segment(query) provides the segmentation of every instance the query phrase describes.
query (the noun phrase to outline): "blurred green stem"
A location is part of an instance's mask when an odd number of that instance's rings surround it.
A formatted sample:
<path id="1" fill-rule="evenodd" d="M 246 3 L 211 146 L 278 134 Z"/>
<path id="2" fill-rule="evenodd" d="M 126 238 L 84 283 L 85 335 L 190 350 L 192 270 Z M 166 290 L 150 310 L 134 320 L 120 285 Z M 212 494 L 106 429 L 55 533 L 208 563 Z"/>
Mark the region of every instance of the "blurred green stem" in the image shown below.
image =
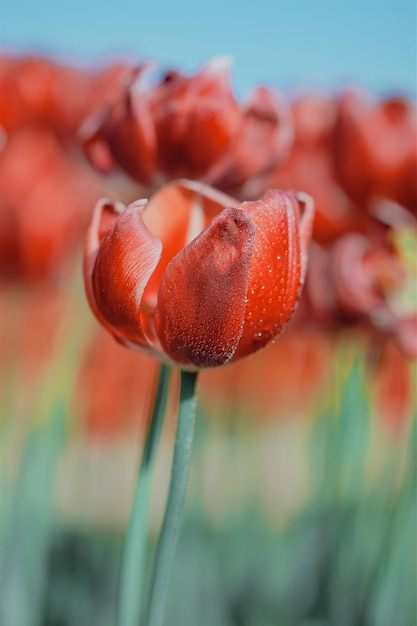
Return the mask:
<path id="1" fill-rule="evenodd" d="M 194 438 L 196 403 L 196 396 L 195 392 L 197 373 L 181 371 L 181 380 L 180 404 L 178 417 L 176 438 L 173 457 L 169 490 L 165 513 L 156 552 L 145 620 L 146 626 L 161 626 L 163 621 L 165 605 L 171 570 L 181 522 L 186 493 L 191 456 Z"/>
<path id="2" fill-rule="evenodd" d="M 160 372 L 156 395 L 154 408 L 144 446 L 142 459 L 137 481 L 135 494 L 124 546 L 121 566 L 118 614 L 118 626 L 138 626 L 142 609 L 142 603 L 145 579 L 146 551 L 148 536 L 148 524 L 152 479 L 158 445 L 163 425 L 168 393 L 170 368 L 162 364 Z"/>

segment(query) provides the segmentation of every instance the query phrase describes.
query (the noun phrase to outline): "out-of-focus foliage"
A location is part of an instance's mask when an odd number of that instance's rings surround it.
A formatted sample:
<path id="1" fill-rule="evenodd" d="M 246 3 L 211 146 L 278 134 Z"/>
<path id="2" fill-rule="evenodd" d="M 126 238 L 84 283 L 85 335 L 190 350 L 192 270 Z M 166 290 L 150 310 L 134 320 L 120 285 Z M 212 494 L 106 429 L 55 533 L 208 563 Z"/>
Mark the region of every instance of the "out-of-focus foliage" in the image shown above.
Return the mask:
<path id="1" fill-rule="evenodd" d="M 415 544 L 416 486 L 415 449 L 415 415 L 397 440 L 384 440 L 386 432 L 373 409 L 360 347 L 355 347 L 355 355 L 343 345 L 335 364 L 337 369 L 332 388 L 323 396 L 321 412 L 312 424 L 281 425 L 281 435 L 286 436 L 285 454 L 299 459 L 285 464 L 275 459 L 276 472 L 268 486 L 260 489 L 254 476 L 265 466 L 273 467 L 276 448 L 266 445 L 271 435 L 270 424 L 238 423 L 229 415 L 229 428 L 220 427 L 201 411 L 198 417 L 198 437 L 193 465 L 191 488 L 171 585 L 166 624 L 245 624 L 262 626 L 320 624 L 409 626 L 415 617 L 416 552 L 412 548 Z M 53 486 L 63 444 L 63 397 L 59 393 L 50 420 L 28 435 L 15 491 L 3 506 L 2 565 L 2 605 L 15 619 L 5 623 L 83 626 L 98 618 L 103 626 L 114 624 L 118 571 L 122 540 L 122 528 L 110 531 L 101 524 L 69 524 L 53 507 Z M 290 512 L 284 514 L 287 489 L 299 490 Z M 219 509 L 218 501 L 227 490 L 235 490 L 236 499 L 229 497 Z M 209 480 L 210 466 L 218 480 L 214 486 L 201 489 Z M 28 616 L 39 615 L 38 622 L 28 621 Z M 216 452 L 222 446 L 228 453 L 222 456 Z M 242 491 L 235 487 L 237 474 Z"/>

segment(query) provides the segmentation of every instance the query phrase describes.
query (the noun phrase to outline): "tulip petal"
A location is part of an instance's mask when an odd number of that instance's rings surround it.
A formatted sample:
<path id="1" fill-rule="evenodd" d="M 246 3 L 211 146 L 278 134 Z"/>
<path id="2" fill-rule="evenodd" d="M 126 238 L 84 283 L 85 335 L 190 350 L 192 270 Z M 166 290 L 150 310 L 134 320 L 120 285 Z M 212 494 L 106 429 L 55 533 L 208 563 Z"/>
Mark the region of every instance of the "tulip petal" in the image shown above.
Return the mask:
<path id="1" fill-rule="evenodd" d="M 115 158 L 120 166 L 135 180 L 141 184 L 147 185 L 151 183 L 156 165 L 156 138 L 153 123 L 147 102 L 140 91 L 136 81 L 125 93 L 123 99 L 119 104 L 119 108 L 114 111 L 114 120 L 110 120 L 107 134 L 109 145 Z"/>
<path id="2" fill-rule="evenodd" d="M 91 116 L 83 126 L 80 132 L 85 153 L 94 166 L 105 173 L 110 172 L 116 163 L 130 176 L 140 184 L 149 185 L 152 181 L 156 163 L 156 138 L 154 126 L 146 96 L 142 93 L 140 83 L 144 71 L 148 68 L 148 64 L 143 64 L 133 72 L 128 84 L 124 85 L 115 99 L 103 110 Z"/>
<path id="3" fill-rule="evenodd" d="M 172 72 L 155 88 L 151 96 L 153 117 L 157 134 L 159 166 L 164 173 L 171 177 L 182 177 L 199 178 L 221 155 L 237 128 L 241 117 L 240 109 L 234 97 L 230 83 L 229 62 L 224 59 L 215 59 L 200 70 L 195 76 L 188 78 Z"/>
<path id="4" fill-rule="evenodd" d="M 219 188 L 229 190 L 242 185 L 252 177 L 268 171 L 287 156 L 293 141 L 293 126 L 291 110 L 289 106 L 279 93 L 265 87 L 258 87 L 251 95 L 243 111 L 240 125 L 233 139 L 229 144 L 223 154 L 213 166 L 207 175 L 207 181 Z"/>
<path id="5" fill-rule="evenodd" d="M 294 197 L 298 204 L 300 212 L 299 233 L 301 260 L 301 272 L 300 281 L 303 285 L 306 276 L 307 268 L 309 246 L 311 241 L 313 225 L 315 213 L 315 202 L 311 196 L 304 192 L 295 192 Z"/>
<path id="6" fill-rule="evenodd" d="M 144 222 L 151 232 L 161 240 L 163 248 L 160 260 L 144 292 L 143 303 L 149 308 L 156 308 L 158 289 L 164 272 L 169 262 L 187 245 L 208 226 L 212 219 L 222 211 L 225 206 L 236 207 L 240 204 L 229 196 L 198 182 L 183 180 L 174 183 L 170 183 L 160 188 L 150 199 L 143 213 Z"/>
<path id="7" fill-rule="evenodd" d="M 87 232 L 83 263 L 83 271 L 86 294 L 91 308 L 98 320 L 107 327 L 108 326 L 100 312 L 96 303 L 93 286 L 93 273 L 96 260 L 102 240 L 107 231 L 115 220 L 122 214 L 126 207 L 122 202 L 115 202 L 106 198 L 98 201 L 95 207 L 91 223 Z"/>
<path id="8" fill-rule="evenodd" d="M 162 245 L 158 238 L 149 231 L 142 219 L 142 212 L 145 201 L 139 201 L 131 205 L 121 214 L 114 218 L 118 208 L 111 203 L 103 204 L 98 209 L 88 236 L 85 269 L 87 293 L 94 312 L 97 316 L 116 337 L 121 343 L 132 343 L 144 347 L 150 347 L 141 322 L 141 302 L 144 289 L 160 258 Z M 109 225 L 109 213 L 112 220 L 110 226 L 104 234 L 105 227 Z"/>
<path id="9" fill-rule="evenodd" d="M 415 215 L 417 211 L 417 187 L 416 183 L 417 157 L 416 137 L 417 121 L 416 107 L 408 100 L 400 97 L 389 98 L 379 103 L 371 94 L 352 91 L 344 94 L 339 102 L 339 112 L 335 128 L 334 159 L 335 170 L 340 182 L 352 200 L 364 206 L 370 206 L 373 199 L 383 197 L 404 206 Z"/>
<path id="10" fill-rule="evenodd" d="M 103 130 L 103 126 L 105 122 L 105 114 L 100 112 L 90 116 L 83 124 L 79 132 L 81 142 L 83 151 L 87 159 L 95 169 L 103 174 L 110 174 L 117 166 L 105 137 Z"/>
<path id="11" fill-rule="evenodd" d="M 271 189 L 258 201 L 242 203 L 241 207 L 250 214 L 256 226 L 255 244 L 250 268 L 244 330 L 239 345 L 236 350 L 233 360 L 249 354 L 264 346 L 279 334 L 289 320 L 298 303 L 306 267 L 306 249 L 313 216 L 313 201 L 305 194 L 300 198 L 293 194 Z M 300 230 L 300 208 L 305 209 Z"/>
<path id="12" fill-rule="evenodd" d="M 167 267 L 161 283 L 156 314 L 156 329 L 163 348 L 172 359 L 183 366 L 208 367 L 227 363 L 232 357 L 242 335 L 249 271 L 255 236 L 255 224 L 245 211 L 231 207 L 224 209 L 196 239 L 176 256 Z"/>

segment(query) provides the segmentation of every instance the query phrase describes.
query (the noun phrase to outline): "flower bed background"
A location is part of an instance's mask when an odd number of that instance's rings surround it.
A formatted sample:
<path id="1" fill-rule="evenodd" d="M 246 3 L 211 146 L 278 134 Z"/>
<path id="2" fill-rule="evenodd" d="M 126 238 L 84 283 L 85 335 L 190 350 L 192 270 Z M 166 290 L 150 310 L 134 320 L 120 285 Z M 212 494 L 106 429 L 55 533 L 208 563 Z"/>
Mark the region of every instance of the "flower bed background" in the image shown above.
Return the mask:
<path id="1" fill-rule="evenodd" d="M 178 175 L 209 182 L 242 200 L 258 197 L 268 188 L 299 189 L 311 194 L 317 204 L 308 271 L 300 307 L 278 342 L 246 360 L 201 375 L 197 437 L 186 509 L 165 624 L 286 625 L 301 624 L 411 624 L 415 615 L 415 456 L 416 258 L 416 103 L 399 96 L 383 99 L 356 91 L 333 94 L 307 93 L 296 98 L 259 87 L 246 102 L 235 98 L 227 66 L 210 63 L 187 77 L 174 70 L 153 73 L 143 86 L 137 68 L 119 65 L 86 71 L 43 58 L 4 56 L 1 60 L 0 244 L 1 466 L 1 604 L 6 624 L 113 624 L 121 543 L 133 492 L 134 478 L 149 415 L 157 366 L 149 357 L 129 352 L 104 333 L 88 311 L 81 283 L 81 248 L 95 202 L 104 195 L 130 202 Z M 152 512 L 152 530 L 155 537 L 163 510 L 174 425 L 167 421 L 159 458 Z M 214 122 L 200 117 L 214 93 L 225 132 L 200 163 L 200 143 L 209 144 Z M 132 135 L 131 123 L 147 124 Z M 167 116 L 167 101 L 175 111 Z"/>

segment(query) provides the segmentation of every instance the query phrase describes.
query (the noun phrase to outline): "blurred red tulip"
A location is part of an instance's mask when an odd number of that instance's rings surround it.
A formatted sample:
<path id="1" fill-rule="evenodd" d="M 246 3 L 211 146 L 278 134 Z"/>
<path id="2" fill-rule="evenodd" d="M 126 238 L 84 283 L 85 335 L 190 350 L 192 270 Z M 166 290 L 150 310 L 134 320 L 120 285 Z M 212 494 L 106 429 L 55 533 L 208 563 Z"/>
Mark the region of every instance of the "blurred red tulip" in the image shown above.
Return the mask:
<path id="1" fill-rule="evenodd" d="M 293 140 L 293 127 L 290 107 L 281 95 L 273 90 L 264 86 L 255 89 L 242 109 L 241 121 L 225 151 L 213 165 L 205 177 L 206 181 L 219 189 L 228 190 L 234 190 L 239 194 L 239 187 L 244 186 L 239 195 L 245 195 L 245 186 L 249 184 L 251 178 L 269 171 L 287 157 Z"/>
<path id="2" fill-rule="evenodd" d="M 296 326 L 292 323 L 288 329 L 276 343 L 265 351 L 261 351 L 252 358 L 233 363 L 225 370 L 216 368 L 204 372 L 200 379 L 200 402 L 213 418 L 219 418 L 240 416 L 244 418 L 255 414 L 258 420 L 282 419 L 301 417 L 309 418 L 316 413 L 311 409 L 318 400 L 331 379 L 334 354 L 334 344 L 330 335 L 311 328 Z"/>
<path id="3" fill-rule="evenodd" d="M 141 88 L 141 80 L 143 72 L 148 68 L 145 64 L 132 71 L 127 71 L 120 78 L 116 93 L 108 103 L 87 119 L 80 130 L 80 134 L 86 156 L 97 169 L 108 174 L 117 164 L 129 175 L 140 184 L 149 185 L 152 180 L 156 164 L 156 135 L 147 99 Z"/>
<path id="4" fill-rule="evenodd" d="M 120 342 L 152 354 L 164 361 L 188 369 L 216 366 L 233 361 L 257 351 L 271 341 L 281 332 L 297 305 L 306 269 L 307 252 L 313 216 L 313 203 L 307 195 L 270 190 L 260 201 L 239 203 L 232 198 L 201 184 L 184 181 L 164 186 L 148 200 L 140 200 L 126 208 L 120 203 L 104 200 L 97 204 L 86 242 L 84 272 L 87 295 L 92 309 L 98 319 Z"/>
<path id="5" fill-rule="evenodd" d="M 95 175 L 75 160 L 69 158 L 59 142 L 48 130 L 26 126 L 10 135 L 0 155 L 0 216 L 2 226 L 0 230 L 0 276 L 33 278 L 44 276 L 56 276 L 80 239 L 87 225 L 87 208 L 99 198 L 98 182 Z"/>
<path id="6" fill-rule="evenodd" d="M 62 139 L 74 141 L 78 128 L 91 109 L 103 104 L 127 70 L 126 64 L 114 64 L 99 71 L 93 72 L 78 69 L 70 65 L 63 64 L 44 58 L 32 56 L 24 57 L 15 57 L 4 55 L 0 57 L 0 124 L 8 134 L 26 125 L 36 125 L 45 127 L 57 134 Z"/>
<path id="7" fill-rule="evenodd" d="M 88 113 L 96 111 L 98 106 L 104 106 L 112 101 L 116 92 L 120 89 L 128 78 L 132 73 L 132 64 L 126 61 L 119 61 L 95 69 L 89 72 L 90 82 L 90 87 L 88 97 Z"/>
<path id="8" fill-rule="evenodd" d="M 362 217 L 360 209 L 353 204 L 337 181 L 335 176 L 332 150 L 334 138 L 334 129 L 337 112 L 336 102 L 329 97 L 310 94 L 298 98 L 292 105 L 292 112 L 294 123 L 294 141 L 288 158 L 278 164 L 270 174 L 252 182 L 252 193 L 258 194 L 267 188 L 302 189 L 314 198 L 315 206 L 315 217 L 313 227 L 313 236 L 316 241 L 325 243 L 344 233 L 361 227 Z"/>
<path id="9" fill-rule="evenodd" d="M 399 285 L 404 276 L 403 270 L 400 263 L 391 250 L 387 248 L 373 245 L 366 236 L 356 233 L 349 233 L 337 241 L 332 250 L 332 264 L 335 288 L 339 303 L 346 313 L 365 313 L 369 315 L 378 315 L 387 304 L 386 296 Z"/>
<path id="10" fill-rule="evenodd" d="M 72 67 L 58 64 L 49 60 L 38 57 L 28 57 L 16 58 L 3 56 L 0 60 L 0 89 L 2 96 L 0 100 L 0 124 L 8 132 L 15 130 L 26 124 L 40 124 L 53 128 L 59 135 L 73 136 L 85 114 L 90 88 L 90 77 L 85 73 Z"/>
<path id="11" fill-rule="evenodd" d="M 184 177 L 201 180 L 225 191 L 243 185 L 250 177 L 267 171 L 286 156 L 292 141 L 292 125 L 290 109 L 282 97 L 268 87 L 259 87 L 251 95 L 246 104 L 240 105 L 235 99 L 230 81 L 229 62 L 224 59 L 216 59 L 205 65 L 195 76 L 187 77 L 175 71 L 168 71 L 163 78 L 146 89 L 142 84 L 143 76 L 150 64 L 144 64 L 132 73 L 107 107 L 103 107 L 84 124 L 81 135 L 86 154 L 95 167 L 107 173 L 117 165 L 140 184 L 151 187 L 163 180 Z"/>
<path id="12" fill-rule="evenodd" d="M 152 113 L 158 141 L 158 161 L 160 169 L 169 177 L 174 178 L 184 176 L 190 178 L 201 178 L 212 164 L 221 156 L 237 129 L 240 121 L 240 110 L 232 91 L 229 72 L 229 62 L 224 59 L 216 59 L 203 67 L 194 77 L 185 77 L 176 72 L 169 72 L 150 94 Z"/>
<path id="13" fill-rule="evenodd" d="M 405 98 L 390 98 L 378 103 L 369 95 L 352 92 L 344 95 L 339 104 L 339 115 L 336 123 L 335 152 L 335 165 L 340 182 L 353 200 L 369 207 L 374 198 L 385 197 L 398 203 L 416 213 L 417 209 L 417 113 L 415 104 Z"/>
<path id="14" fill-rule="evenodd" d="M 403 313 L 395 308 L 394 299 L 404 283 L 406 276 L 406 268 L 395 250 L 389 244 L 388 237 L 384 240 L 376 238 L 372 239 L 361 233 L 347 233 L 326 249 L 314 244 L 311 249 L 308 275 L 301 309 L 305 318 L 321 322 L 327 326 L 337 327 L 360 323 L 368 325 L 375 333 L 393 336 L 406 354 L 417 357 L 417 312 Z"/>

